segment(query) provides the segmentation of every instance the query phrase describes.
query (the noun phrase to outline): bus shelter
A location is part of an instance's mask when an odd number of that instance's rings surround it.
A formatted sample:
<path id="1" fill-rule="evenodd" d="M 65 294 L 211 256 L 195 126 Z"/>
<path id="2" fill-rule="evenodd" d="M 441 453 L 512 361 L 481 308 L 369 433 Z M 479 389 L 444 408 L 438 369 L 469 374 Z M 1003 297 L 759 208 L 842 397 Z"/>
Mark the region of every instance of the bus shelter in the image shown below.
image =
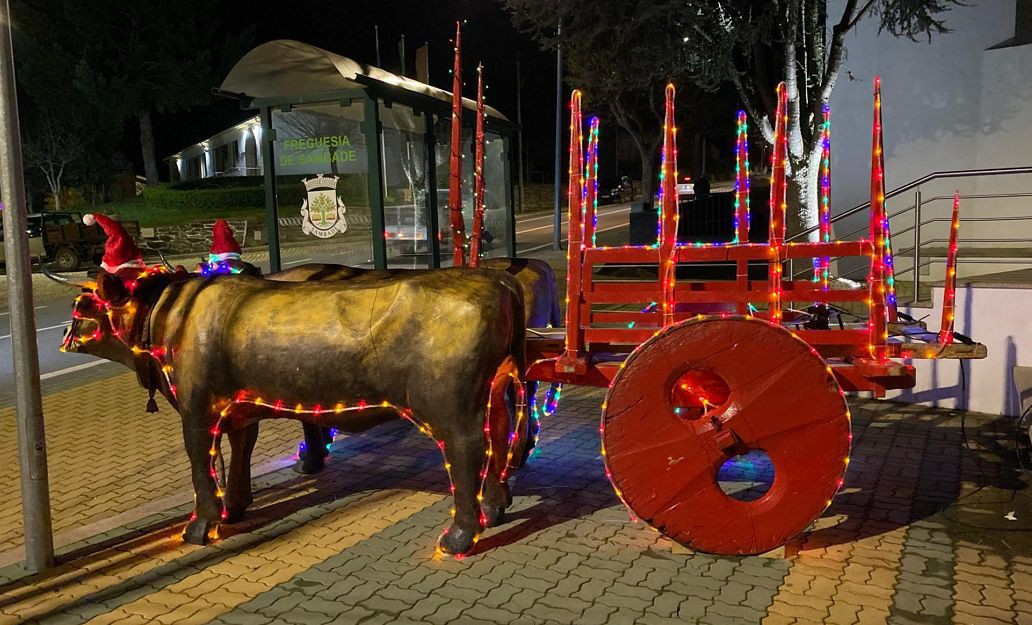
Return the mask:
<path id="1" fill-rule="evenodd" d="M 234 66 L 220 87 L 220 94 L 237 98 L 243 108 L 258 111 L 259 124 L 243 128 L 241 140 L 256 143 L 264 183 L 267 214 L 265 227 L 272 272 L 280 268 L 283 245 L 313 245 L 317 256 L 345 264 L 376 267 L 439 267 L 450 263 L 451 249 L 441 250 L 442 242 L 450 241 L 448 210 L 448 169 L 452 95 L 448 92 L 294 40 L 276 40 L 255 47 Z M 515 238 L 512 139 L 517 127 L 495 108 L 485 106 L 485 202 L 486 256 L 515 256 Z M 470 233 L 473 208 L 473 142 L 476 102 L 463 98 L 463 211 Z"/>

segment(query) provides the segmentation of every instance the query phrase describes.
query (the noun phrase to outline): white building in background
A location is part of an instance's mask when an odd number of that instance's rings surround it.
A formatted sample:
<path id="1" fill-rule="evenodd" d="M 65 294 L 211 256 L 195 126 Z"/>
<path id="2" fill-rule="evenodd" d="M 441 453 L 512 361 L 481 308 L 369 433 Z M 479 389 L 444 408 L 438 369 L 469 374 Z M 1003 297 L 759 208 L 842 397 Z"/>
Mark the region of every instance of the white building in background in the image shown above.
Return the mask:
<path id="1" fill-rule="evenodd" d="M 914 42 L 879 32 L 876 18 L 866 20 L 847 36 L 848 55 L 832 96 L 832 213 L 840 213 L 869 201 L 874 76 L 881 75 L 882 87 L 886 188 L 892 190 L 935 172 L 1032 166 L 1032 0 L 972 0 L 965 6 L 954 6 L 944 18 L 950 32 Z M 941 406 L 965 408 L 995 414 L 1019 415 L 1024 401 L 1032 404 L 1032 392 L 1022 380 L 1032 378 L 1032 334 L 1028 330 L 1028 309 L 1032 304 L 1032 278 L 1024 282 L 1016 270 L 1032 275 L 1032 221 L 1013 218 L 1032 215 L 1032 174 L 1000 176 L 975 176 L 935 181 L 921 185 L 923 256 L 932 263 L 920 269 L 922 280 L 941 280 L 944 272 L 943 253 L 954 189 L 969 197 L 961 203 L 960 257 L 982 261 L 959 264 L 960 288 L 957 298 L 956 330 L 988 345 L 988 359 L 960 364 L 956 361 L 916 362 L 919 373 L 915 390 L 889 396 Z M 892 239 L 901 280 L 912 280 L 912 260 L 903 250 L 913 246 L 909 232 Z M 914 317 L 925 317 L 935 328 L 940 321 L 942 288 L 935 288 L 932 308 L 909 308 Z M 867 213 L 836 224 L 835 233 L 839 237 L 866 224 Z M 913 190 L 887 201 L 889 214 L 915 204 Z M 893 233 L 902 233 L 914 223 L 912 210 L 892 220 Z M 834 16 L 843 3 L 834 2 L 828 11 Z M 1007 270 L 1011 284 L 997 280 Z M 981 222 L 971 218 L 1012 217 Z"/>
<path id="2" fill-rule="evenodd" d="M 186 147 L 179 152 L 166 158 L 169 167 L 170 179 L 174 182 L 220 176 L 262 176 L 261 141 L 261 126 L 259 117 L 253 116 L 202 141 Z"/>
<path id="3" fill-rule="evenodd" d="M 866 19 L 847 35 L 847 57 L 831 98 L 832 126 L 832 205 L 836 214 L 868 201 L 874 77 L 881 76 L 887 190 L 892 190 L 936 171 L 1032 166 L 1032 0 L 972 0 L 965 6 L 954 6 L 944 17 L 950 32 L 914 41 L 878 32 L 878 19 Z M 937 196 L 952 196 L 955 188 L 966 194 L 1032 192 L 1032 176 L 1009 176 L 1002 178 L 980 177 L 931 183 L 921 188 L 923 217 L 949 217 L 950 199 L 928 200 Z M 1032 214 L 1031 199 L 976 199 L 962 203 L 962 215 L 986 214 L 1001 215 Z M 963 226 L 962 239 L 1013 237 L 1015 228 L 1025 227 L 1032 236 L 1032 222 L 967 223 Z M 914 203 L 913 192 L 888 201 L 889 213 Z M 1001 269 L 983 265 L 961 265 L 960 275 L 977 275 Z M 932 279 L 943 276 L 941 262 L 925 268 Z M 894 233 L 913 225 L 910 216 L 892 224 Z M 945 236 L 947 223 L 938 223 L 929 234 L 938 239 Z M 842 3 L 837 1 L 828 13 L 835 16 Z M 1010 247 L 1003 243 L 976 245 Z"/>

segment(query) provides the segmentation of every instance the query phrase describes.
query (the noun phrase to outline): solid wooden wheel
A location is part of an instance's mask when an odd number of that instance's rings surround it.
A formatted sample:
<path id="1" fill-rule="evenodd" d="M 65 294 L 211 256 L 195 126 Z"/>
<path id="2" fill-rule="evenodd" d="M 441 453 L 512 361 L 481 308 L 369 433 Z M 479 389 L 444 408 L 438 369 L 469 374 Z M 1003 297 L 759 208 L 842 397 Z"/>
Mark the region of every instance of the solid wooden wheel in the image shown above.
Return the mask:
<path id="1" fill-rule="evenodd" d="M 848 458 L 851 437 L 848 408 L 833 375 L 813 349 L 787 330 L 751 317 L 708 318 L 697 318 L 666 328 L 633 351 L 611 384 L 603 410 L 602 435 L 607 474 L 629 510 L 667 536 L 697 550 L 719 554 L 756 554 L 774 549 L 805 529 L 824 511 L 841 485 Z M 718 482 L 718 473 L 725 462 L 764 451 L 773 466 L 773 479 L 765 493 L 750 502 L 727 495 Z"/>

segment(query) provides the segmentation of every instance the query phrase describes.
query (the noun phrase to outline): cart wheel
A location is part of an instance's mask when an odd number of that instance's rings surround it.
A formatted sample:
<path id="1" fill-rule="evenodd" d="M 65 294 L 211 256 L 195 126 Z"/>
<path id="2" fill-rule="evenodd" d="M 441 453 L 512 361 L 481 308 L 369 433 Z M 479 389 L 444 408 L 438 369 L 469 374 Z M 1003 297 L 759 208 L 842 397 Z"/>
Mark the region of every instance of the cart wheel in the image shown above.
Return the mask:
<path id="1" fill-rule="evenodd" d="M 602 439 L 607 473 L 618 494 L 633 513 L 667 536 L 699 551 L 726 555 L 763 553 L 783 544 L 810 525 L 824 511 L 842 483 L 851 441 L 848 407 L 833 375 L 815 351 L 787 330 L 750 317 L 696 318 L 667 328 L 641 345 L 629 356 L 610 386 L 602 417 Z M 726 493 L 717 479 L 722 467 L 737 458 L 768 456 L 774 475 L 768 489 L 753 500 Z"/>
<path id="2" fill-rule="evenodd" d="M 78 255 L 73 248 L 62 246 L 55 251 L 53 262 L 54 266 L 59 270 L 63 272 L 75 271 L 79 267 L 80 261 Z"/>

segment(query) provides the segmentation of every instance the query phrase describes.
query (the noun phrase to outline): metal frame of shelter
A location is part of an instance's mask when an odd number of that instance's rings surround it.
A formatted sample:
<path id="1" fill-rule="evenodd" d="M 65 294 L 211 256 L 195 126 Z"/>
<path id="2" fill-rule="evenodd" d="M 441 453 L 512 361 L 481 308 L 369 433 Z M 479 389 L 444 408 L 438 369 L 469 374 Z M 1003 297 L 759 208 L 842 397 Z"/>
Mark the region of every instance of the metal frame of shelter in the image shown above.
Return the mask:
<path id="1" fill-rule="evenodd" d="M 372 223 L 372 243 L 374 267 L 381 270 L 387 267 L 385 224 L 383 147 L 380 141 L 383 130 L 378 102 L 389 108 L 396 103 L 410 107 L 415 117 L 424 119 L 424 142 L 427 153 L 427 239 L 429 243 L 429 268 L 440 267 L 439 209 L 435 183 L 437 166 L 435 151 L 436 144 L 435 119 L 449 119 L 452 114 L 450 103 L 438 97 L 406 88 L 401 78 L 396 85 L 371 76 L 358 74 L 348 80 L 357 84 L 352 88 L 321 90 L 299 94 L 257 97 L 226 90 L 217 90 L 216 94 L 237 99 L 243 109 L 258 109 L 262 128 L 261 148 L 267 217 L 266 228 L 270 258 L 270 271 L 277 271 L 281 268 L 275 150 L 276 131 L 273 125 L 273 112 L 286 112 L 299 105 L 336 103 L 344 107 L 356 102 L 364 102 L 366 113 L 361 124 L 362 132 L 366 137 L 377 137 L 377 141 L 367 141 L 368 190 Z M 509 213 L 506 220 L 507 255 L 516 257 L 514 182 L 510 175 L 507 186 Z M 519 126 L 506 119 L 489 114 L 485 119 L 487 129 L 512 142 Z M 462 118 L 463 126 L 472 129 L 475 123 L 476 111 L 464 105 Z M 510 148 L 507 152 L 507 167 L 510 172 L 516 172 L 516 151 Z M 394 77 L 389 73 L 377 70 L 385 76 Z"/>

